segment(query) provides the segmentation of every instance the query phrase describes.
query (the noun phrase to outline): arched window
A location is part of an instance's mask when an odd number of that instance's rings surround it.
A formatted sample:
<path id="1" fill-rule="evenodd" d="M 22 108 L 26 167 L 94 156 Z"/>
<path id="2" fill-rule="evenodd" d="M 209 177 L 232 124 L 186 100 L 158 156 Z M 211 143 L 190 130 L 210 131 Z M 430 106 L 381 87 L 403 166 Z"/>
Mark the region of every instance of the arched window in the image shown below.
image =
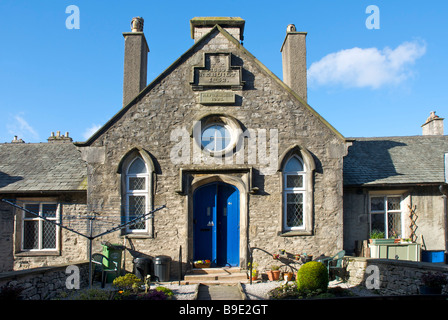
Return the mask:
<path id="1" fill-rule="evenodd" d="M 304 229 L 306 216 L 305 212 L 306 184 L 306 174 L 303 161 L 296 155 L 292 155 L 287 161 L 283 170 L 283 197 L 284 201 L 283 208 L 283 228 L 285 231 L 300 230 Z"/>
<path id="2" fill-rule="evenodd" d="M 148 169 L 142 158 L 136 156 L 129 164 L 125 173 L 125 204 L 126 222 L 130 221 L 140 216 L 149 212 L 149 178 Z M 127 232 L 147 232 L 148 230 L 146 220 L 143 220 L 131 225 L 127 227 Z"/>

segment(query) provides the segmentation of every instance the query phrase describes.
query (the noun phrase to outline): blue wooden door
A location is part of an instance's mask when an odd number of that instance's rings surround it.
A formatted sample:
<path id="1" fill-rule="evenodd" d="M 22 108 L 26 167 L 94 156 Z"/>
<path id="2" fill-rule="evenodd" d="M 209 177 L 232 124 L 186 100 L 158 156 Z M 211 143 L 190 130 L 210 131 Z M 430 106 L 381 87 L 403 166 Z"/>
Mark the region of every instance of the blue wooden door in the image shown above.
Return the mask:
<path id="1" fill-rule="evenodd" d="M 213 183 L 200 187 L 195 191 L 193 199 L 194 203 L 193 208 L 194 236 L 194 260 L 212 260 L 212 266 L 239 266 L 239 193 L 237 189 L 230 185 L 222 183 Z"/>

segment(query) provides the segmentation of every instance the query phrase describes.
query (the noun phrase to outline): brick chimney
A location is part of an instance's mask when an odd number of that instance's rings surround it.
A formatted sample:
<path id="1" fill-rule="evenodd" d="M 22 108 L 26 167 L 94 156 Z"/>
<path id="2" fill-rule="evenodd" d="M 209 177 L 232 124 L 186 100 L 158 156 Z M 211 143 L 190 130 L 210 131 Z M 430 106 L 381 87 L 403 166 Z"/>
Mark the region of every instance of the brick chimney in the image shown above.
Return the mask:
<path id="1" fill-rule="evenodd" d="M 199 40 L 202 36 L 209 32 L 216 25 L 218 25 L 224 29 L 229 33 L 235 38 L 240 41 L 244 40 L 244 35 L 243 37 L 245 22 L 242 18 L 236 17 L 196 17 L 190 20 L 191 37 L 195 42 Z"/>
<path id="2" fill-rule="evenodd" d="M 131 22 L 131 32 L 127 32 L 123 33 L 125 41 L 124 64 L 123 95 L 123 106 L 125 106 L 137 96 L 147 84 L 147 58 L 149 50 L 143 31 L 143 26 L 144 20 L 140 17 L 134 17 Z"/>
<path id="3" fill-rule="evenodd" d="M 307 103 L 307 76 L 306 53 L 306 32 L 297 32 L 294 24 L 288 25 L 285 39 L 281 48 L 283 71 L 283 81 L 293 90 Z"/>
<path id="4" fill-rule="evenodd" d="M 425 135 L 443 135 L 444 133 L 443 121 L 444 119 L 440 117 L 435 114 L 435 111 L 431 111 L 429 116 L 426 121 L 422 126 L 422 134 Z"/>

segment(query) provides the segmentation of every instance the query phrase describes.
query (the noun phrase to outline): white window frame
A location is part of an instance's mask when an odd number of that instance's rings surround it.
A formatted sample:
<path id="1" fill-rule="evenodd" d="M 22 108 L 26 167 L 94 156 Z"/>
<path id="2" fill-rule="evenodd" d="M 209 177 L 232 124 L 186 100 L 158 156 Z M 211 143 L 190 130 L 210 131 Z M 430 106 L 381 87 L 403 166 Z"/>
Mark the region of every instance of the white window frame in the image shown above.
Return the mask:
<path id="1" fill-rule="evenodd" d="M 149 212 L 150 205 L 149 202 L 149 191 L 151 186 L 149 186 L 149 169 L 146 163 L 143 158 L 139 157 L 135 157 L 129 164 L 126 169 L 125 174 L 125 185 L 126 190 L 125 199 L 125 212 L 126 222 L 130 222 L 129 201 L 130 196 L 145 196 L 145 213 Z M 145 165 L 146 169 L 146 173 L 129 174 L 128 172 L 132 164 L 139 158 Z M 129 188 L 130 184 L 129 182 L 130 178 L 145 178 L 145 188 L 140 190 L 132 190 Z M 145 229 L 133 229 L 131 225 L 126 226 L 126 232 L 134 234 L 139 233 L 148 233 L 148 221 L 146 218 L 144 221 L 145 225 Z"/>
<path id="2" fill-rule="evenodd" d="M 233 148 L 235 138 L 232 130 L 229 126 L 223 123 L 212 123 L 203 128 L 203 129 L 201 133 L 201 144 L 202 148 L 203 148 L 209 152 L 215 154 L 223 153 L 227 152 L 230 148 Z M 221 127 L 225 129 L 229 133 L 228 142 L 225 147 L 226 148 L 220 149 L 216 149 L 218 139 L 216 139 L 219 134 L 218 135 L 219 130 L 216 130 L 214 135 L 215 137 L 214 146 L 213 150 L 207 148 L 203 143 L 203 135 L 205 131 L 211 128 L 212 127 Z M 226 138 L 224 137 L 218 137 L 222 140 L 226 140 Z"/>
<path id="3" fill-rule="evenodd" d="M 57 206 L 56 211 L 55 217 L 51 218 L 46 217 L 47 220 L 50 220 L 56 223 L 60 220 L 60 214 L 61 206 L 59 203 L 52 201 L 26 201 L 22 203 L 24 208 L 32 212 L 33 212 L 25 207 L 28 205 L 39 205 L 39 212 L 34 212 L 40 216 L 36 216 L 26 212 L 25 210 L 22 210 L 21 245 L 21 251 L 28 252 L 57 251 L 59 247 L 59 237 L 60 227 L 57 225 L 55 225 L 55 248 L 43 248 L 43 222 L 45 222 L 45 219 L 41 218 L 42 214 L 42 206 L 48 204 Z M 27 221 L 36 221 L 38 224 L 38 244 L 37 248 L 30 249 L 28 248 L 24 248 L 25 240 L 25 225 Z"/>
<path id="4" fill-rule="evenodd" d="M 369 194 L 369 224 L 370 232 L 373 232 L 372 225 L 372 214 L 384 214 L 384 228 L 385 238 L 390 238 L 389 231 L 389 213 L 400 213 L 400 237 L 404 237 L 404 223 L 403 196 L 399 194 Z M 388 210 L 388 198 L 400 198 L 400 210 Z M 384 204 L 384 210 L 372 210 L 372 198 L 383 198 Z"/>
<path id="5" fill-rule="evenodd" d="M 302 165 L 303 171 L 295 171 L 283 172 L 283 230 L 286 231 L 305 230 L 307 220 L 306 205 L 307 201 L 306 186 L 307 185 L 306 176 L 305 165 L 303 161 L 300 157 L 296 155 L 291 155 L 285 163 L 285 169 L 286 166 L 292 158 L 296 158 Z M 287 194 L 302 194 L 302 226 L 297 226 L 291 227 L 287 225 L 287 214 L 288 216 L 287 207 Z M 302 187 L 296 187 L 288 188 L 287 184 L 287 180 L 288 176 L 302 176 Z"/>

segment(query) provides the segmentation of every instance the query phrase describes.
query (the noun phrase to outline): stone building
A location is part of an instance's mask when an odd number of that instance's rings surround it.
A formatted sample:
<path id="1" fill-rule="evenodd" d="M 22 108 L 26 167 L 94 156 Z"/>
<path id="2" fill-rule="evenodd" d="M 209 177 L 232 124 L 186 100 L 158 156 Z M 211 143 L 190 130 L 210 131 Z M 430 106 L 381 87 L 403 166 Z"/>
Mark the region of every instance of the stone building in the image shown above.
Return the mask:
<path id="1" fill-rule="evenodd" d="M 370 216 L 366 203 L 369 195 L 400 195 L 401 206 L 418 198 L 430 208 L 420 219 L 422 232 L 429 229 L 434 236 L 427 239 L 434 246 L 445 245 L 439 238 L 444 234 L 445 226 L 436 223 L 445 216 L 437 189 L 445 183 L 443 173 L 444 163 L 439 161 L 448 146 L 443 135 L 396 139 L 346 139 L 307 103 L 306 64 L 306 33 L 296 31 L 295 25 L 289 25 L 281 50 L 283 61 L 283 82 L 250 53 L 242 44 L 245 22 L 242 18 L 207 17 L 190 20 L 193 46 L 150 83 L 146 83 L 148 46 L 143 30 L 143 18 L 133 18 L 131 32 L 123 32 L 125 49 L 124 66 L 123 105 L 111 119 L 85 142 L 73 143 L 67 138 L 50 137 L 48 143 L 30 144 L 16 142 L 0 145 L 0 197 L 25 205 L 30 202 L 43 215 L 45 203 L 54 203 L 52 217 L 85 226 L 93 213 L 99 222 L 103 217 L 112 225 L 125 225 L 119 231 L 107 233 L 94 241 L 94 251 L 100 250 L 101 241 L 125 245 L 125 269 L 132 270 L 132 258 L 139 256 L 168 256 L 177 262 L 180 251 L 185 271 L 194 260 L 211 260 L 214 266 L 248 266 L 248 247 L 258 247 L 254 257 L 261 267 L 271 266 L 272 254 L 283 248 L 288 254 L 332 255 L 343 249 L 353 253 L 354 240 L 368 239 Z M 6 203 L 1 203 L 1 239 L 0 250 L 3 271 L 87 258 L 87 240 L 56 226 L 51 236 L 55 241 L 52 248 L 42 248 L 44 224 L 34 225 L 32 245 L 25 247 L 27 213 Z M 418 156 L 420 142 L 430 149 L 439 162 L 427 161 L 423 155 Z M 156 214 L 134 224 L 125 223 L 163 206 Z M 414 174 L 424 166 L 435 177 Z M 413 168 L 404 163 L 408 156 L 416 157 Z M 365 150 L 376 153 L 366 159 Z M 98 226 L 104 232 L 108 227 Z"/>

